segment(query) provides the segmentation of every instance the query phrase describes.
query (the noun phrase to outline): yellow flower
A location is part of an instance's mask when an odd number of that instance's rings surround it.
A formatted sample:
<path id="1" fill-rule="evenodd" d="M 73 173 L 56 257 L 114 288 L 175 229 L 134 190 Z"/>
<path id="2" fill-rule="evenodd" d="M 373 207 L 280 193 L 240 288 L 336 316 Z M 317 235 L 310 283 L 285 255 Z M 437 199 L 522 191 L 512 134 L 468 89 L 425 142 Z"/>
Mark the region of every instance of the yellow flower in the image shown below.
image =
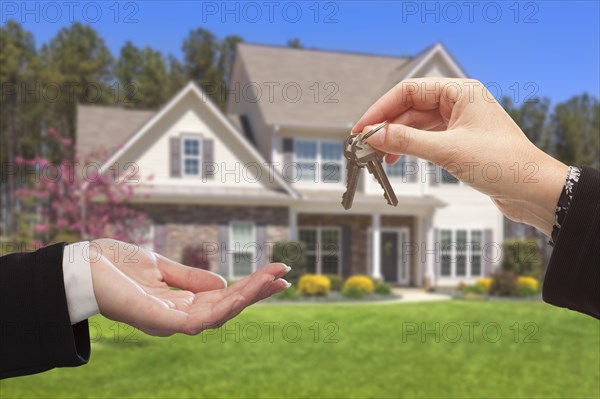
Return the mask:
<path id="1" fill-rule="evenodd" d="M 476 285 L 480 286 L 481 287 L 487 292 L 489 292 L 491 288 L 493 281 L 493 279 L 488 277 L 484 277 L 486 278 L 481 278 L 476 281 Z"/>
<path id="2" fill-rule="evenodd" d="M 373 292 L 374 288 L 374 284 L 372 279 L 368 276 L 364 275 L 356 275 L 348 278 L 344 284 L 344 288 L 355 287 L 361 290 L 365 293 L 369 293 Z"/>
<path id="3" fill-rule="evenodd" d="M 533 277 L 521 276 L 522 277 L 518 277 L 517 283 L 519 287 L 526 287 L 524 286 L 530 287 L 533 291 L 538 291 L 539 287 L 539 283 L 538 280 Z"/>
<path id="4" fill-rule="evenodd" d="M 323 275 L 309 274 L 304 274 L 300 279 L 298 283 L 298 289 L 300 294 L 309 296 L 322 295 L 327 295 L 330 290 L 331 283 L 329 278 Z"/>

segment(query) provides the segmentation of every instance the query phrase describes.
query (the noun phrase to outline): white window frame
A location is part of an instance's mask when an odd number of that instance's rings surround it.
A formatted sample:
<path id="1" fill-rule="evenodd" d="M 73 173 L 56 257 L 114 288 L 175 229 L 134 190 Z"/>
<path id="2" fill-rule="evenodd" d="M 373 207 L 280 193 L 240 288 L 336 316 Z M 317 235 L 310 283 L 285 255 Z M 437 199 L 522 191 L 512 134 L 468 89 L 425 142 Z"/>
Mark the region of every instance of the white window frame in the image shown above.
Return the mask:
<path id="1" fill-rule="evenodd" d="M 189 133 L 185 133 L 180 136 L 181 154 L 181 176 L 186 177 L 200 177 L 202 174 L 202 161 L 203 141 L 203 137 L 199 134 Z M 194 140 L 198 142 L 198 149 L 199 151 L 197 156 L 193 155 L 185 155 L 185 144 L 186 140 Z M 186 173 L 185 163 L 186 159 L 194 160 L 198 160 L 198 173 L 196 174 Z"/>
<path id="2" fill-rule="evenodd" d="M 228 257 L 228 274 L 230 278 L 235 279 L 241 278 L 247 275 L 237 275 L 233 272 L 235 271 L 234 266 L 236 255 L 235 249 L 234 234 L 234 225 L 252 225 L 252 232 L 253 242 L 256 243 L 256 224 L 251 221 L 230 221 L 228 228 L 228 249 L 227 253 Z M 248 252 L 252 252 L 252 265 L 251 274 L 256 270 L 256 246 L 252 246 L 245 251 L 244 248 L 240 248 L 240 256 L 248 256 Z"/>
<path id="3" fill-rule="evenodd" d="M 484 244 L 484 229 L 476 227 L 456 228 L 452 227 L 448 228 L 438 227 L 440 244 L 440 259 L 439 278 L 446 278 L 459 279 L 478 278 L 484 276 L 483 251 Z M 450 248 L 446 251 L 450 258 L 450 275 L 442 275 L 442 258 L 445 252 L 441 238 L 442 231 L 450 231 L 451 233 Z M 472 275 L 472 257 L 474 257 L 472 235 L 473 231 L 479 231 L 481 235 L 481 239 L 479 251 L 477 255 L 480 259 L 480 274 L 476 275 Z M 465 256 L 465 275 L 460 276 L 456 274 L 457 262 L 457 258 L 459 254 Z M 462 249 L 459 249 L 457 243 L 457 231 L 461 230 L 465 230 L 467 234 L 466 239 L 466 248 Z"/>
<path id="4" fill-rule="evenodd" d="M 298 226 L 297 236 L 300 241 L 300 230 L 315 230 L 316 234 L 316 240 L 315 251 L 306 249 L 306 255 L 315 255 L 316 260 L 315 271 L 316 274 L 322 274 L 322 258 L 324 255 L 324 250 L 321 245 L 322 231 L 325 230 L 334 230 L 338 232 L 339 243 L 338 250 L 332 253 L 330 249 L 327 249 L 327 255 L 337 255 L 338 260 L 337 269 L 337 275 L 341 275 L 341 270 L 343 251 L 342 229 L 337 226 Z"/>
<path id="5" fill-rule="evenodd" d="M 322 153 L 322 144 L 327 143 L 341 144 L 342 152 L 343 150 L 343 142 L 338 140 L 330 139 L 311 139 L 303 138 L 301 139 L 294 139 L 294 160 L 296 163 L 305 162 L 314 162 L 315 166 L 315 180 L 307 180 L 299 179 L 298 184 L 322 184 L 335 186 L 336 185 L 343 185 L 345 180 L 345 172 L 344 157 L 343 153 L 340 153 L 340 178 L 339 182 L 331 181 L 323 182 L 322 169 L 322 165 L 325 163 L 336 163 L 332 160 L 323 160 Z M 296 152 L 297 145 L 302 142 L 316 143 L 316 159 L 302 158 L 297 157 Z"/>

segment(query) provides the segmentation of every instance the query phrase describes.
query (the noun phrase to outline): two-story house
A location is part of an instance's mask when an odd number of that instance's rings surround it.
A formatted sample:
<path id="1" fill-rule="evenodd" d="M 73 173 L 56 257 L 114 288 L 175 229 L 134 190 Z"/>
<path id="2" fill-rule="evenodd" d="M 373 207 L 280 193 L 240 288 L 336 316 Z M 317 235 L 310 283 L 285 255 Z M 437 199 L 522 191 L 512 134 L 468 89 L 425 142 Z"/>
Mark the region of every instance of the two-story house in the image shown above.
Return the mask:
<path id="1" fill-rule="evenodd" d="M 118 164 L 121 169 L 133 162 L 142 176 L 153 175 L 152 186 L 141 191 L 136 203 L 147 212 L 154 226 L 147 233 L 154 237 L 154 249 L 178 260 L 185 246 L 202 243 L 212 269 L 231 279 L 246 275 L 268 261 L 273 244 L 278 241 L 304 241 L 310 272 L 344 275 L 365 273 L 395 284 L 415 286 L 448 286 L 489 274 L 498 263 L 502 236 L 502 215 L 485 195 L 479 194 L 433 164 L 409 156 L 385 169 L 400 201 L 396 208 L 388 205 L 376 180 L 363 170 L 353 207 L 346 212 L 340 204 L 346 183 L 346 169 L 342 144 L 354 123 L 374 100 L 405 78 L 431 76 L 466 77 L 464 73 L 440 43 L 413 57 L 394 57 L 240 44 L 232 73 L 226 113 L 221 112 L 201 89 L 191 82 L 158 111 L 142 111 L 96 106 L 78 106 L 77 140 L 80 149 L 117 148 L 103 168 Z"/>

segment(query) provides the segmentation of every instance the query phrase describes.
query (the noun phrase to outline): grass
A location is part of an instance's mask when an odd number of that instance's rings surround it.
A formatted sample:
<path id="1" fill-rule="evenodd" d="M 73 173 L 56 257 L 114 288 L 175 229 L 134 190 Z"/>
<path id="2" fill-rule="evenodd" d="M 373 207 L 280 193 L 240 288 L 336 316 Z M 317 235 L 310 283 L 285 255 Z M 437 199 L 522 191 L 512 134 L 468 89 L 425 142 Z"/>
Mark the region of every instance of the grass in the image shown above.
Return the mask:
<path id="1" fill-rule="evenodd" d="M 100 317 L 92 319 L 93 348 L 90 364 L 74 369 L 56 369 L 42 374 L 0 381 L 0 398 L 25 397 L 63 398 L 76 397 L 211 397 L 408 397 L 580 398 L 600 396 L 600 323 L 592 318 L 537 302 L 484 302 L 450 301 L 437 303 L 368 305 L 261 305 L 248 310 L 220 330 L 194 337 L 176 336 L 165 339 L 149 337 Z M 467 323 L 475 322 L 471 339 Z M 421 332 L 410 334 L 417 327 Z"/>

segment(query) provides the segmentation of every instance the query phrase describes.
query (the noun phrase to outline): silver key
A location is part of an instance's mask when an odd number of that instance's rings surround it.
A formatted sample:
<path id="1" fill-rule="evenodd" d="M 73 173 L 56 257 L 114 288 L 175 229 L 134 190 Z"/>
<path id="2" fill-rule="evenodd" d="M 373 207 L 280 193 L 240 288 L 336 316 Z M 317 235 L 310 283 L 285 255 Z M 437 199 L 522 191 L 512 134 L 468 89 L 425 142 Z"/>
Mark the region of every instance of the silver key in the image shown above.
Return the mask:
<path id="1" fill-rule="evenodd" d="M 396 206 L 398 202 L 397 198 L 382 166 L 382 159 L 378 151 L 365 142 L 364 140 L 386 125 L 386 121 L 365 134 L 349 135 L 345 142 L 344 155 L 347 160 L 347 172 L 348 178 L 346 191 L 343 195 L 342 200 L 343 207 L 347 210 L 351 208 L 356 190 L 361 169 L 366 166 L 370 173 L 373 174 L 384 190 L 384 195 L 389 205 Z"/>
<path id="2" fill-rule="evenodd" d="M 389 205 L 397 206 L 398 200 L 386 174 L 383 168 L 382 164 L 383 158 L 378 155 L 375 160 L 371 160 L 367 165 L 367 168 L 370 173 L 375 176 L 375 177 L 380 184 L 384 191 L 384 195 Z"/>
<path id="3" fill-rule="evenodd" d="M 351 135 L 346 140 L 345 144 L 344 155 L 347 160 L 347 187 L 342 198 L 342 204 L 345 210 L 347 210 L 351 208 L 358 183 L 358 179 L 362 168 L 357 162 L 355 154 L 352 148 L 357 136 Z"/>

